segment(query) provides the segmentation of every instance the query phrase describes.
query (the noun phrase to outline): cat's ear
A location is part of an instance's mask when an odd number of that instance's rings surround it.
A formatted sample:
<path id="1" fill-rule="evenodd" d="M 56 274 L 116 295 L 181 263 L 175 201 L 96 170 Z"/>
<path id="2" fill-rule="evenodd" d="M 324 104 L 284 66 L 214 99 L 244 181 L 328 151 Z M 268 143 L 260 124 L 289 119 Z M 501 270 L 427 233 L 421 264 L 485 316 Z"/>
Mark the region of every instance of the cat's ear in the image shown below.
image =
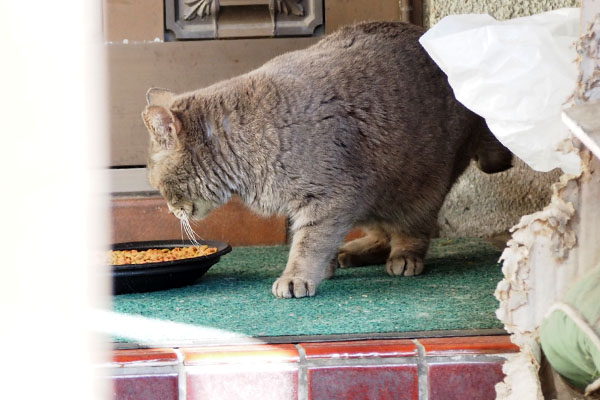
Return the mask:
<path id="1" fill-rule="evenodd" d="M 157 105 L 169 108 L 175 95 L 176 94 L 169 90 L 161 88 L 150 88 L 146 94 L 147 105 Z"/>
<path id="2" fill-rule="evenodd" d="M 163 106 L 155 105 L 148 105 L 142 113 L 142 118 L 150 134 L 152 140 L 165 149 L 174 149 L 178 139 L 178 133 L 180 132 L 182 124 L 178 118 L 169 110 Z"/>

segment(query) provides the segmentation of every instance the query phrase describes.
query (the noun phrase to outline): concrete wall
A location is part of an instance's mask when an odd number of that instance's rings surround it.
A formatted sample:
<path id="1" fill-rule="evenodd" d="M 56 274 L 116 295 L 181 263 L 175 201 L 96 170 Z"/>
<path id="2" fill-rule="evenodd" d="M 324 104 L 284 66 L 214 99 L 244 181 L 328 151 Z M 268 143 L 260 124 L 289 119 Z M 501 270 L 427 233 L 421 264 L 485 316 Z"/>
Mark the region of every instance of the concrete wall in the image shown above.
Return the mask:
<path id="1" fill-rule="evenodd" d="M 487 237 L 502 236 L 507 230 L 518 222 L 520 217 L 540 210 L 549 203 L 551 193 L 550 185 L 558 180 L 561 171 L 553 171 L 549 173 L 540 173 L 532 170 L 520 160 L 516 160 L 515 165 L 510 171 L 488 176 L 472 166 L 464 173 L 448 196 L 439 216 L 440 236 L 472 236 Z M 487 13 L 500 20 L 525 16 L 565 7 L 579 7 L 579 0 L 533 0 L 529 1 L 517 0 L 426 0 L 424 4 L 424 20 L 426 26 L 431 27 L 446 15 L 468 13 Z"/>

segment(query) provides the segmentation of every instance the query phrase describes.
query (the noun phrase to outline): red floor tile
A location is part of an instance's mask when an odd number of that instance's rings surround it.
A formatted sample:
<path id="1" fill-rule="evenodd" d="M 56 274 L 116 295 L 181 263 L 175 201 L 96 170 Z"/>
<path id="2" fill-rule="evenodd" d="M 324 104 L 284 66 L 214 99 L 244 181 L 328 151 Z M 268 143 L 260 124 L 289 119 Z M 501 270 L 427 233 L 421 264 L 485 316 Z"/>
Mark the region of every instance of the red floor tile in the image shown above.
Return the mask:
<path id="1" fill-rule="evenodd" d="M 295 346 L 290 344 L 276 345 L 263 345 L 222 346 L 189 348 L 183 349 L 187 375 L 188 400 L 205 399 L 255 399 L 259 400 L 268 399 L 278 400 L 297 399 L 298 395 L 298 369 L 299 355 Z"/>
<path id="2" fill-rule="evenodd" d="M 185 366 L 186 365 L 225 364 L 232 363 L 232 364 L 248 362 L 255 363 L 297 363 L 299 360 L 299 355 L 295 346 L 290 344 L 273 345 L 262 344 L 258 345 L 224 346 L 213 346 L 189 348 L 183 348 Z"/>
<path id="3" fill-rule="evenodd" d="M 268 400 L 290 400 L 298 398 L 298 371 L 297 364 L 284 363 L 280 364 L 255 363 L 247 363 L 243 364 L 227 364 L 186 367 L 187 377 L 187 400 L 221 399 Z"/>
<path id="4" fill-rule="evenodd" d="M 501 362 L 479 362 L 475 363 L 442 363 L 429 365 L 429 400 L 491 400 L 496 399 L 495 384 L 503 380 L 504 376 Z"/>
<path id="5" fill-rule="evenodd" d="M 497 354 L 515 352 L 519 351 L 518 346 L 511 342 L 509 335 L 501 335 L 497 336 L 482 336 L 460 337 L 436 338 L 430 338 L 418 339 L 423 346 L 427 356 L 460 354 Z"/>
<path id="6" fill-rule="evenodd" d="M 418 400 L 418 377 L 416 365 L 401 365 L 387 366 L 380 366 L 323 367 L 310 368 L 308 372 L 309 386 L 309 400 L 345 400 L 349 399 L 356 400 L 370 400 L 374 399 L 381 400 Z"/>
<path id="7" fill-rule="evenodd" d="M 369 341 L 324 342 L 316 343 L 302 343 L 301 345 L 305 352 L 307 360 L 318 359 L 349 359 L 369 357 L 408 357 L 417 355 L 416 345 L 410 340 L 373 340 Z"/>
<path id="8" fill-rule="evenodd" d="M 177 356 L 173 349 L 152 348 L 154 349 L 138 349 L 116 350 L 113 351 L 113 362 L 125 366 L 129 364 L 146 363 L 167 363 L 171 364 L 177 362 Z"/>
<path id="9" fill-rule="evenodd" d="M 141 399 L 148 400 L 178 400 L 178 376 L 175 374 L 166 374 L 164 375 L 149 375 L 127 376 L 112 377 L 113 387 L 113 400 L 137 400 Z"/>

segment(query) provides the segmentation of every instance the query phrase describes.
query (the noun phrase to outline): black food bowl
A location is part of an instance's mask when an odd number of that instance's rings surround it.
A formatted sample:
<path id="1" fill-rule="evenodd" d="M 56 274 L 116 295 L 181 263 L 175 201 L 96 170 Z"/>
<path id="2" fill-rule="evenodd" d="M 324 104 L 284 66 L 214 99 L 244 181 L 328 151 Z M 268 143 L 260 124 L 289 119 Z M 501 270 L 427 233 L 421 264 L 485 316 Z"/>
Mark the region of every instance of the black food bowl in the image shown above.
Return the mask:
<path id="1" fill-rule="evenodd" d="M 208 241 L 200 240 L 199 244 L 217 248 L 217 252 L 206 256 L 169 261 L 152 263 L 121 265 L 112 265 L 113 294 L 121 294 L 139 292 L 148 292 L 180 287 L 193 284 L 198 279 L 207 272 L 210 267 L 219 261 L 221 256 L 230 252 L 231 248 L 227 243 L 216 241 Z M 119 243 L 112 246 L 112 250 L 142 250 L 166 248 L 171 249 L 177 247 L 192 246 L 191 241 L 171 240 L 169 241 L 152 241 Z"/>

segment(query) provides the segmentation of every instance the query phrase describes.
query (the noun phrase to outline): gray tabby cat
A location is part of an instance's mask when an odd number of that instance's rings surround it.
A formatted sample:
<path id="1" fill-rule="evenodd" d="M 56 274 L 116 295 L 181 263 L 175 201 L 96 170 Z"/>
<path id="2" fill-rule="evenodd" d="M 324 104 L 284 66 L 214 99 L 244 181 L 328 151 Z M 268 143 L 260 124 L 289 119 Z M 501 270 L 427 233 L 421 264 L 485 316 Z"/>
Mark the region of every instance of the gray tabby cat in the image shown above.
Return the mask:
<path id="1" fill-rule="evenodd" d="M 423 272 L 423 259 L 436 226 L 436 217 L 448 191 L 473 158 L 484 172 L 498 172 L 511 167 L 512 156 L 492 135 L 483 120 L 456 101 L 445 76 L 420 46 L 418 39 L 424 32 L 422 28 L 402 23 L 366 23 L 344 28 L 307 49 L 281 55 L 250 73 L 195 91 L 178 95 L 163 89 L 150 89 L 147 95 L 148 105 L 142 115 L 150 134 L 148 169 L 150 183 L 163 194 L 171 211 L 180 218 L 199 219 L 238 194 L 252 210 L 265 215 L 280 214 L 290 217 L 293 236 L 287 267 L 271 288 L 274 295 L 282 298 L 313 296 L 320 282 L 333 274 L 336 266 L 346 267 L 385 263 L 387 274 L 410 276 Z M 342 245 L 344 238 L 353 227 L 362 227 L 367 236 Z"/>

